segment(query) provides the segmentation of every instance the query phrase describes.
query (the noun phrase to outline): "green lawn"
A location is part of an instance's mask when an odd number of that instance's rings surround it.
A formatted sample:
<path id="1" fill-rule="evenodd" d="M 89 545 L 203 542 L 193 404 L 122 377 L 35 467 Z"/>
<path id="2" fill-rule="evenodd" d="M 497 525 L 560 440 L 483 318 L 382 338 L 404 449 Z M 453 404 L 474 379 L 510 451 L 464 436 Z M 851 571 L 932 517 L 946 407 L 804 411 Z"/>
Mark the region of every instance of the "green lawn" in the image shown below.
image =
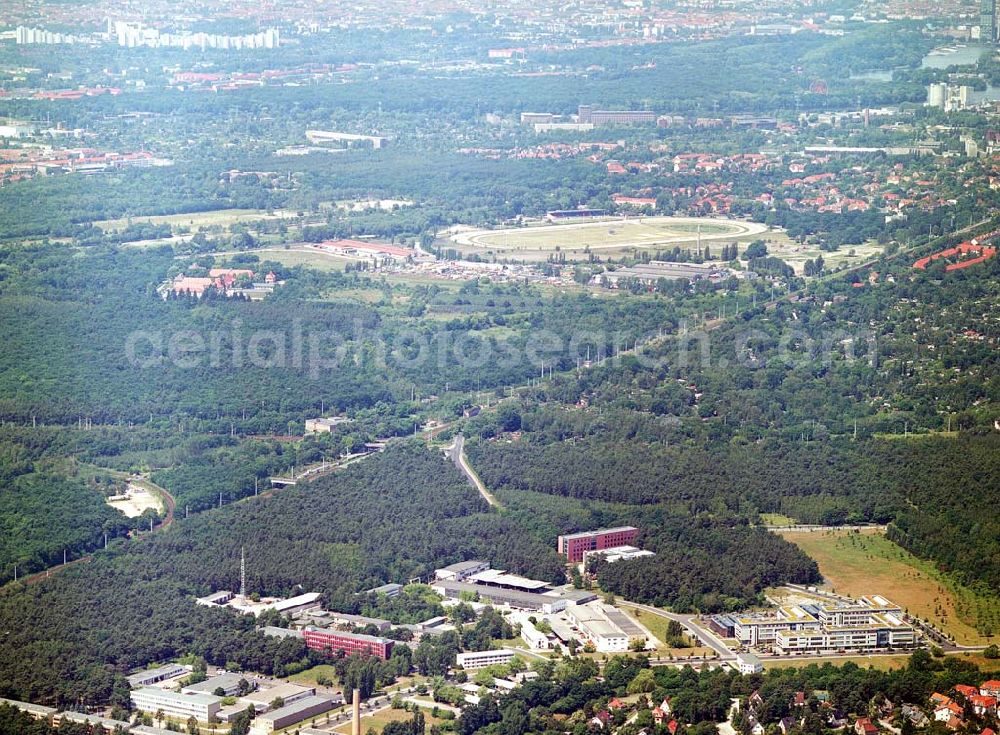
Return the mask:
<path id="1" fill-rule="evenodd" d="M 387 708 L 370 715 L 362 715 L 361 722 L 361 733 L 367 733 L 369 729 L 373 729 L 376 733 L 380 733 L 387 723 L 397 721 L 407 721 L 413 718 L 412 712 L 400 709 Z M 434 717 L 431 713 L 431 709 L 420 707 L 424 715 L 427 729 L 441 723 L 443 719 Z M 351 721 L 340 724 L 334 731 L 338 733 L 349 733 L 351 729 Z"/>
<path id="2" fill-rule="evenodd" d="M 761 513 L 760 516 L 763 524 L 769 526 L 790 526 L 796 524 L 796 519 L 790 517 L 779 513 Z"/>
<path id="3" fill-rule="evenodd" d="M 670 622 L 668 618 L 641 610 L 619 603 L 620 609 L 638 622 L 657 638 L 660 644 L 657 648 L 657 652 L 662 655 L 685 656 L 700 656 L 706 653 L 710 655 L 714 653 L 712 649 L 695 645 L 684 648 L 675 648 L 667 647 L 664 643 L 667 637 L 667 627 Z M 686 633 L 683 638 L 690 643 L 694 643 Z"/>
<path id="4" fill-rule="evenodd" d="M 288 677 L 289 682 L 302 685 L 317 685 L 316 679 L 320 676 L 325 676 L 329 681 L 333 682 L 337 681 L 336 671 L 332 665 L 322 664 Z"/>

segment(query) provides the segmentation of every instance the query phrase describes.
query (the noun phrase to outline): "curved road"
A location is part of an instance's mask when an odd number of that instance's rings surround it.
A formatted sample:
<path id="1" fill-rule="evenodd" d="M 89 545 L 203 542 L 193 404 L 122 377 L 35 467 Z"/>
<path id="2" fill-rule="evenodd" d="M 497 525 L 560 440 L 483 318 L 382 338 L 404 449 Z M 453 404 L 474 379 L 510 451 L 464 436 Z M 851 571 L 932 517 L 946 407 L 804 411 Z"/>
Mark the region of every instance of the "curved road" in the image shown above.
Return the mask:
<path id="1" fill-rule="evenodd" d="M 468 479 L 488 504 L 492 508 L 503 509 L 498 500 L 488 491 L 478 475 L 470 465 L 464 453 L 464 444 L 465 440 L 463 434 L 457 434 L 451 445 L 444 450 L 445 454 Z"/>

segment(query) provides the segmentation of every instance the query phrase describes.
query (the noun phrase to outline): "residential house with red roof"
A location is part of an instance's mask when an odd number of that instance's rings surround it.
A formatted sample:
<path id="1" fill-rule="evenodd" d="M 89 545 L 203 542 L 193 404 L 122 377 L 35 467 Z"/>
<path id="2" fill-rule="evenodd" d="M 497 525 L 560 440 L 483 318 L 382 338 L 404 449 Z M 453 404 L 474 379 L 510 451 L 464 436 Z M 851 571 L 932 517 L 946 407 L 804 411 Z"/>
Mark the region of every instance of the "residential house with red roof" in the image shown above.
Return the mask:
<path id="1" fill-rule="evenodd" d="M 997 697 L 1000 698 L 1000 680 L 987 680 L 980 685 L 980 693 L 984 695 Z"/>
<path id="2" fill-rule="evenodd" d="M 997 698 L 991 695 L 984 695 L 976 693 L 968 697 L 968 701 L 972 706 L 977 715 L 982 716 L 993 716 L 997 714 Z"/>

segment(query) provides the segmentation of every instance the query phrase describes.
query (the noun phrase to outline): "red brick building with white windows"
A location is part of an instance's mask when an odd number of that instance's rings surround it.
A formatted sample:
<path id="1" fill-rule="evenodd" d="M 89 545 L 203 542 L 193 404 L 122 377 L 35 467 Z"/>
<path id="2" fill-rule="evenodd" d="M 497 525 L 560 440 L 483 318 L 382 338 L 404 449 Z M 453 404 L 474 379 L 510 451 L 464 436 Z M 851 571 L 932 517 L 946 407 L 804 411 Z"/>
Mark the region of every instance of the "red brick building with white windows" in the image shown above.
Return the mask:
<path id="1" fill-rule="evenodd" d="M 566 557 L 569 562 L 581 562 L 586 551 L 606 549 L 624 546 L 632 545 L 638 533 L 638 528 L 627 526 L 558 536 L 557 552 Z"/>
<path id="2" fill-rule="evenodd" d="M 303 636 L 308 649 L 334 654 L 342 650 L 346 655 L 367 653 L 382 659 L 388 659 L 391 655 L 393 644 L 392 640 L 380 637 L 314 628 L 310 626 L 303 629 Z"/>

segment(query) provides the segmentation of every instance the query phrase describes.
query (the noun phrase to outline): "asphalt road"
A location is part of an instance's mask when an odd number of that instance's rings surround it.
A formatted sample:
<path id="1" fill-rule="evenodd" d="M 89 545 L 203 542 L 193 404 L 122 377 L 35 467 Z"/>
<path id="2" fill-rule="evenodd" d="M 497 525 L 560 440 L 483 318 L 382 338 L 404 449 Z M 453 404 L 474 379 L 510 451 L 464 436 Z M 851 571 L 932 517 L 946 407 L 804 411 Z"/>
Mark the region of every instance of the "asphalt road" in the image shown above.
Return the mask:
<path id="1" fill-rule="evenodd" d="M 709 630 L 699 625 L 695 621 L 697 616 L 689 614 L 682 614 L 670 613 L 652 606 L 629 602 L 619 601 L 619 605 L 631 607 L 650 614 L 673 620 L 681 624 L 694 638 L 715 651 L 723 661 L 735 660 L 735 655 L 726 645 L 723 640 Z"/>
<path id="2" fill-rule="evenodd" d="M 445 449 L 445 454 L 469 480 L 488 504 L 492 507 L 501 507 L 497 499 L 490 493 L 469 464 L 464 454 L 464 444 L 465 440 L 463 434 L 457 434 L 454 439 L 452 444 Z"/>

